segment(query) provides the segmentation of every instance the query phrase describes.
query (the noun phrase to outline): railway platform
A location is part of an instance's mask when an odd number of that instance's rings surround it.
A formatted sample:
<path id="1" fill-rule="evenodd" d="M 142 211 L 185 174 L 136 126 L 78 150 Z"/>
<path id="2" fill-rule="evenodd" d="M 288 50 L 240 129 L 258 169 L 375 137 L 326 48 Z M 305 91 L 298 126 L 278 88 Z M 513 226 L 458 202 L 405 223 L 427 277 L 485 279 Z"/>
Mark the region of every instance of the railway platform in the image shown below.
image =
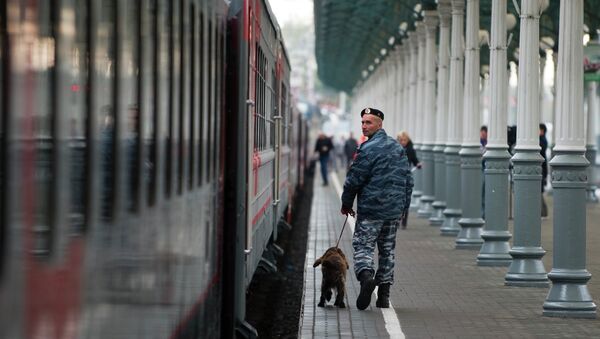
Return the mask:
<path id="1" fill-rule="evenodd" d="M 350 267 L 347 276 L 346 308 L 342 309 L 332 306 L 332 301 L 325 309 L 317 306 L 320 293 L 321 267 L 313 268 L 312 264 L 328 247 L 334 246 L 345 219 L 339 212 L 339 199 L 345 173 L 331 173 L 330 186 L 321 186 L 320 178 L 315 177 L 305 269 L 304 294 L 299 329 L 299 338 L 600 338 L 600 319 L 571 319 L 546 317 L 542 315 L 542 306 L 549 289 L 530 287 L 510 287 L 503 285 L 507 267 L 481 267 L 476 264 L 477 250 L 465 250 L 455 249 L 454 238 L 440 236 L 439 227 L 430 226 L 428 220 L 418 218 L 416 213 L 411 213 L 407 230 L 398 230 L 397 236 L 395 278 L 390 297 L 392 309 L 376 309 L 374 294 L 370 307 L 360 312 L 355 305 L 360 285 L 353 273 L 351 237 L 354 224 L 350 220 L 340 242 L 340 246 L 349 259 Z M 589 290 L 596 303 L 600 297 L 600 247 L 593 245 L 600 243 L 600 205 L 588 203 L 587 214 L 587 267 L 593 277 L 588 284 Z M 543 261 L 547 272 L 551 269 L 552 257 L 552 217 L 542 220 L 542 246 L 547 251 Z M 552 209 L 552 196 L 545 198 Z M 513 225 L 511 221 L 509 227 L 511 233 Z"/>

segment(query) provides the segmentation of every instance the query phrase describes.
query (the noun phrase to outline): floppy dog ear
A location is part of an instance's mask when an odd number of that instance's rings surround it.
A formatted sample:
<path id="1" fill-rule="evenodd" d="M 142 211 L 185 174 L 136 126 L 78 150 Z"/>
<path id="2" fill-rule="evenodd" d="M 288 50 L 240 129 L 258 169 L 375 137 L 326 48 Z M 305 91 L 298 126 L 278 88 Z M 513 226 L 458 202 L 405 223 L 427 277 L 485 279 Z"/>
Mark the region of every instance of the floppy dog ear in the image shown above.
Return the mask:
<path id="1" fill-rule="evenodd" d="M 319 258 L 314 262 L 313 267 L 315 267 L 319 266 L 322 262 L 322 258 L 323 257 Z"/>

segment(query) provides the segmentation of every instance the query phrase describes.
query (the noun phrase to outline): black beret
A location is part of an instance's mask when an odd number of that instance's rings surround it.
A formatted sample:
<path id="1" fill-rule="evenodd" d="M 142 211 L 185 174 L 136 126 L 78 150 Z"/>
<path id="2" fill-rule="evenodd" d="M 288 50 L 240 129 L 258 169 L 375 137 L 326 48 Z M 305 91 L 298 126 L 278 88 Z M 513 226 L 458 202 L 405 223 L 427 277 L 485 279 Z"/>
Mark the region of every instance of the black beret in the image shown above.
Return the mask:
<path id="1" fill-rule="evenodd" d="M 384 113 L 381 111 L 377 109 L 373 108 L 365 108 L 360 112 L 361 117 L 365 114 L 370 114 L 374 115 L 378 117 L 382 120 L 384 120 Z"/>

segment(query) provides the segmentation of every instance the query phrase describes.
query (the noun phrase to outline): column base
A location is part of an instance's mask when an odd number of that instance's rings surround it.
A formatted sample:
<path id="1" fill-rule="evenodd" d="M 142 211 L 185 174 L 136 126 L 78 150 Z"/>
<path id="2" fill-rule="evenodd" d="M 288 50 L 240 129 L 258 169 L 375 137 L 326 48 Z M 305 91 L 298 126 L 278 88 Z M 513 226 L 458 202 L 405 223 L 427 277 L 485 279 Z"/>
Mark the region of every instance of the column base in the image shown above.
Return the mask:
<path id="1" fill-rule="evenodd" d="M 440 234 L 443 236 L 449 236 L 456 237 L 461 230 L 458 221 L 462 214 L 462 210 L 458 209 L 445 209 L 443 212 L 445 219 L 441 228 L 440 229 Z"/>
<path id="2" fill-rule="evenodd" d="M 435 198 L 432 196 L 422 196 L 421 199 L 421 208 L 417 211 L 419 219 L 420 218 L 428 218 L 432 215 L 434 210 L 433 209 L 432 204 Z"/>
<path id="3" fill-rule="evenodd" d="M 484 223 L 483 219 L 479 218 L 461 218 L 458 222 L 461 227 L 461 229 L 455 241 L 455 249 L 480 249 L 483 243 L 483 239 L 481 237 L 482 231 L 482 227 Z"/>
<path id="4" fill-rule="evenodd" d="M 479 254 L 477 257 L 477 266 L 509 266 L 512 261 L 512 257 L 509 253 L 510 247 L 508 240 L 511 238 L 511 234 L 507 231 L 486 231 L 484 230 L 481 236 L 484 241 Z"/>
<path id="5" fill-rule="evenodd" d="M 434 210 L 430 218 L 429 217 L 430 226 L 439 226 L 443 224 L 445 217 L 444 219 L 443 211 L 446 207 L 446 203 L 442 201 L 435 201 L 432 205 L 432 206 Z"/>
<path id="6" fill-rule="evenodd" d="M 595 186 L 588 186 L 586 189 L 586 202 L 591 203 L 597 203 L 599 202 L 598 198 L 595 193 L 595 190 L 598 188 Z"/>
<path id="7" fill-rule="evenodd" d="M 549 285 L 548 277 L 541 259 L 544 256 L 545 252 L 542 247 L 513 247 L 509 252 L 513 259 L 505 276 L 505 285 L 509 286 L 532 287 L 548 287 Z"/>
<path id="8" fill-rule="evenodd" d="M 596 307 L 590 294 L 587 287 L 587 282 L 591 278 L 591 274 L 586 270 L 554 269 L 547 275 L 553 284 L 543 305 L 543 315 L 551 317 L 576 318 L 596 318 Z"/>
<path id="9" fill-rule="evenodd" d="M 413 191 L 410 207 L 410 211 L 414 211 L 419 209 L 420 208 L 422 192 L 420 191 Z"/>

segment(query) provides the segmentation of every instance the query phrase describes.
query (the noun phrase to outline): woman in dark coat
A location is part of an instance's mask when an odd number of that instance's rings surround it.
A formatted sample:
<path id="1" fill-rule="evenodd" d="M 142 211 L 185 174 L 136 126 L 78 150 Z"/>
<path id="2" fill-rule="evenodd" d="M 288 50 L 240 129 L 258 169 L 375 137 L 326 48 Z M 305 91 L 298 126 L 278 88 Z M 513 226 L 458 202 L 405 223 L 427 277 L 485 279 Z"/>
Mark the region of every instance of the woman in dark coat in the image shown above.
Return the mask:
<path id="1" fill-rule="evenodd" d="M 418 159 L 412 142 L 409 135 L 406 131 L 401 131 L 397 136 L 397 141 L 404 147 L 410 164 L 414 167 L 421 169 L 421 164 Z M 406 225 L 408 217 L 408 211 L 409 213 L 408 207 L 401 222 L 403 227 L 401 228 L 406 229 Z"/>

